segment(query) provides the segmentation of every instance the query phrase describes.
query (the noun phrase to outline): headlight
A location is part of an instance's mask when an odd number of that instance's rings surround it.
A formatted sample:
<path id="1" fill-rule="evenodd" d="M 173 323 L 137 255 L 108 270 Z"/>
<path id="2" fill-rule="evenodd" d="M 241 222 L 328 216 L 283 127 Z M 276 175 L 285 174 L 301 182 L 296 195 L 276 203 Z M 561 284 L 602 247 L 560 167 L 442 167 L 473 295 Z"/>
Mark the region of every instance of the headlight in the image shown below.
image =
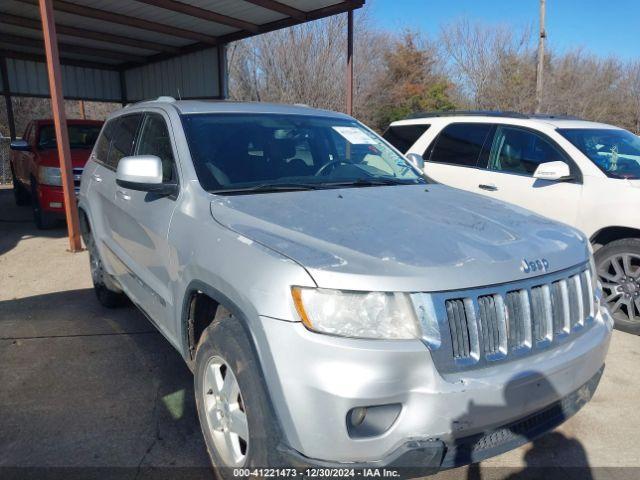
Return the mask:
<path id="1" fill-rule="evenodd" d="M 60 168 L 54 167 L 45 167 L 41 166 L 38 170 L 38 180 L 40 184 L 54 186 L 62 186 L 61 173 Z"/>
<path id="2" fill-rule="evenodd" d="M 376 339 L 415 339 L 421 337 L 421 331 L 411 299 L 410 295 L 403 293 L 373 292 L 351 292 L 325 289 L 292 287 L 292 294 L 297 311 L 304 325 L 312 331 L 348 337 Z"/>

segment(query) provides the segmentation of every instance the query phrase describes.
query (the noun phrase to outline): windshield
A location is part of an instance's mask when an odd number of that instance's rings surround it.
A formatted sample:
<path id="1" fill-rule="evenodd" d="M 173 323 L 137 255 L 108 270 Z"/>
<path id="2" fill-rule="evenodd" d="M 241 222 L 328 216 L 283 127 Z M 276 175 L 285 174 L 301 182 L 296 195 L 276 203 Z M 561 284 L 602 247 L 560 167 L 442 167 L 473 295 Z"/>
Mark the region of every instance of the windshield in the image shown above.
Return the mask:
<path id="1" fill-rule="evenodd" d="M 234 193 L 294 189 L 309 189 L 338 187 L 427 183 L 410 165 L 383 140 L 354 120 L 296 115 L 256 114 L 192 114 L 181 117 L 199 181 L 206 190 L 216 193 Z"/>
<path id="2" fill-rule="evenodd" d="M 70 147 L 72 149 L 92 149 L 96 141 L 101 129 L 101 125 L 68 125 L 68 132 Z M 38 144 L 38 149 L 53 149 L 57 147 L 54 125 L 43 125 L 40 130 Z"/>
<path id="3" fill-rule="evenodd" d="M 620 129 L 559 129 L 558 132 L 566 138 L 581 151 L 607 175 L 612 178 L 631 179 L 640 179 L 640 138 L 628 131 Z"/>

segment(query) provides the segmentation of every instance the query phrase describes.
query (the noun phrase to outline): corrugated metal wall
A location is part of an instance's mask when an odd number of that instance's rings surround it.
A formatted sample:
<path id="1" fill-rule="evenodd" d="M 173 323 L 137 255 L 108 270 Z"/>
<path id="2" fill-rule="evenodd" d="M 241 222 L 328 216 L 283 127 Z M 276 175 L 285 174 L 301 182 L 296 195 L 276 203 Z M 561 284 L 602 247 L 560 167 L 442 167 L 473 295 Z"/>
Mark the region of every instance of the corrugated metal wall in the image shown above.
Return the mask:
<path id="1" fill-rule="evenodd" d="M 150 99 L 165 95 L 185 98 L 220 97 L 217 47 L 204 50 L 126 70 L 124 75 L 128 102 Z M 63 93 L 66 98 L 79 98 L 100 101 L 111 101 L 120 102 L 122 98 L 119 72 L 115 71 L 66 65 L 62 65 Z M 10 90 L 12 94 L 30 96 L 49 96 L 46 63 L 29 60 L 6 58 Z M 226 70 L 221 73 L 226 76 Z"/>
<path id="2" fill-rule="evenodd" d="M 125 73 L 127 97 L 129 101 L 136 101 L 153 98 L 164 95 L 186 98 L 201 97 L 216 97 L 220 96 L 219 87 L 217 48 L 203 50 L 128 70 Z"/>
<path id="3" fill-rule="evenodd" d="M 79 98 L 108 101 L 121 101 L 119 74 L 115 71 L 65 65 L 61 65 L 63 81 L 63 95 L 68 98 Z M 6 60 L 10 91 L 14 94 L 40 96 L 49 96 L 47 71 L 45 63 L 27 60 L 8 58 Z"/>

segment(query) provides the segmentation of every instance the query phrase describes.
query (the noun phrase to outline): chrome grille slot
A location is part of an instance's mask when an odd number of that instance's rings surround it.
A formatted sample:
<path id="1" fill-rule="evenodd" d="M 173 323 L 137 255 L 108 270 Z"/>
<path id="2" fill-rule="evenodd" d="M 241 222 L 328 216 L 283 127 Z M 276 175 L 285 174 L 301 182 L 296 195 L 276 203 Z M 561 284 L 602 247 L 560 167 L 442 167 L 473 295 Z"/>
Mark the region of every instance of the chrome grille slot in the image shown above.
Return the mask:
<path id="1" fill-rule="evenodd" d="M 497 296 L 489 295 L 487 296 L 482 296 L 478 298 L 479 319 L 480 325 L 482 348 L 484 355 L 491 355 L 499 352 L 504 339 L 501 339 L 499 321 L 500 323 L 500 315 Z"/>
<path id="2" fill-rule="evenodd" d="M 584 311 L 585 316 L 593 317 L 594 313 L 593 288 L 590 269 L 589 271 L 588 269 L 580 274 L 582 288 L 582 292 Z"/>
<path id="3" fill-rule="evenodd" d="M 528 295 L 527 290 L 520 290 L 518 291 L 511 291 L 507 293 L 505 302 L 508 316 L 509 350 L 513 350 L 531 345 L 531 319 Z"/>
<path id="4" fill-rule="evenodd" d="M 551 297 L 552 307 L 553 329 L 553 334 L 556 335 L 567 333 L 570 331 L 570 313 L 567 283 L 564 279 L 551 284 Z"/>
<path id="5" fill-rule="evenodd" d="M 569 300 L 570 308 L 570 325 L 572 329 L 578 326 L 582 325 L 584 316 L 583 298 L 581 288 L 580 275 L 573 275 L 568 281 Z"/>
<path id="6" fill-rule="evenodd" d="M 542 285 L 531 289 L 531 301 L 532 323 L 533 336 L 536 341 L 541 341 L 550 339 L 552 320 L 552 311 L 550 290 L 548 285 Z"/>
<path id="7" fill-rule="evenodd" d="M 451 335 L 453 354 L 454 358 L 470 358 L 471 348 L 467 314 L 463 299 L 455 299 L 453 300 L 447 300 L 445 303 Z"/>

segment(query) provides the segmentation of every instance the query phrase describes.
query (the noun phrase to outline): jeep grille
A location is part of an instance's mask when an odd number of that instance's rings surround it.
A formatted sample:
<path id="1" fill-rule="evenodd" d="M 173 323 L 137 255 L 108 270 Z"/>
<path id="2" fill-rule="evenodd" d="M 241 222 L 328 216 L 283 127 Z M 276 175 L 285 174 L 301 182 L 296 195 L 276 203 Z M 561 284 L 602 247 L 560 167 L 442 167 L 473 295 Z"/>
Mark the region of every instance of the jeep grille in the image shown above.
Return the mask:
<path id="1" fill-rule="evenodd" d="M 586 265 L 567 271 L 544 275 L 533 279 L 492 287 L 464 291 L 431 294 L 437 314 L 443 340 L 441 347 L 432 353 L 438 367 L 443 373 L 489 365 L 494 362 L 519 358 L 554 346 L 577 336 L 589 326 L 595 313 L 594 309 L 593 284 L 592 274 Z"/>

